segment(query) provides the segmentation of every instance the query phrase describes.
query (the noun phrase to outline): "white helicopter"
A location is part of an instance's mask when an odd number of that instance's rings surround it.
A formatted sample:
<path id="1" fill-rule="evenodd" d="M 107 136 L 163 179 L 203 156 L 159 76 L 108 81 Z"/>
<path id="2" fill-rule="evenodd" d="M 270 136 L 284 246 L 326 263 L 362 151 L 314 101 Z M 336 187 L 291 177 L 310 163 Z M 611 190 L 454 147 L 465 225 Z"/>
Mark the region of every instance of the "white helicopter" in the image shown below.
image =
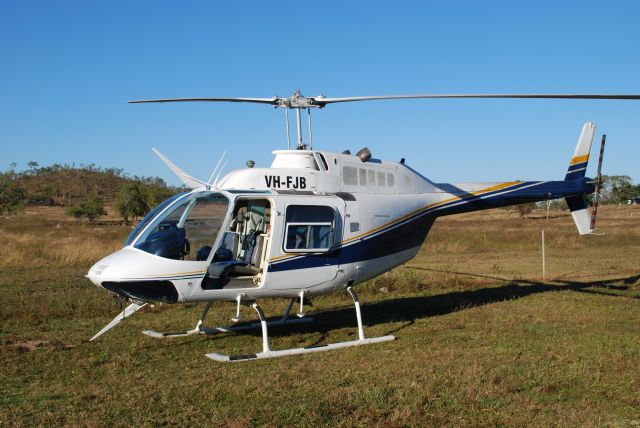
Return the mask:
<path id="1" fill-rule="evenodd" d="M 90 340 L 95 339 L 150 302 L 179 303 L 207 302 L 194 328 L 180 333 L 143 332 L 154 339 L 236 331 L 252 328 L 262 328 L 262 352 L 243 355 L 206 354 L 209 358 L 219 361 L 241 361 L 307 353 L 394 340 L 394 336 L 366 338 L 363 329 L 360 305 L 353 287 L 409 261 L 417 254 L 436 218 L 440 216 L 530 202 L 564 198 L 567 202 L 579 233 L 585 235 L 594 232 L 602 155 L 605 139 L 603 134 L 597 178 L 584 177 L 596 126 L 589 121 L 584 125 L 564 179 L 559 181 L 518 181 L 454 184 L 433 182 L 405 164 L 404 159 L 398 162 L 375 159 L 366 147 L 354 155 L 312 149 L 311 110 L 336 103 L 375 100 L 432 98 L 640 99 L 640 95 L 495 94 L 414 95 L 348 97 L 344 98 L 306 97 L 297 91 L 289 98 L 194 98 L 129 101 L 134 103 L 191 102 L 247 102 L 285 108 L 288 150 L 275 150 L 271 168 L 249 168 L 232 171 L 223 177 L 201 181 L 187 174 L 158 152 L 153 150 L 192 191 L 178 194 L 158 205 L 135 227 L 121 249 L 99 261 L 90 268 L 87 277 L 96 285 L 133 302 Z M 311 297 L 346 289 L 354 301 L 359 339 L 339 343 L 303 348 L 272 350 L 269 345 L 268 326 L 312 321 L 304 314 L 304 306 Z M 261 322 L 209 329 L 203 325 L 207 313 L 214 301 L 236 302 L 235 324 L 239 321 L 241 305 L 252 306 Z M 268 321 L 256 300 L 283 297 L 288 303 L 281 319 Z M 296 110 L 297 148 L 290 150 L 288 109 Z M 302 142 L 301 112 L 307 109 L 309 128 L 308 145 Z M 585 197 L 595 191 L 595 203 L 590 213 Z M 288 317 L 296 301 L 300 304 L 296 319 Z"/>

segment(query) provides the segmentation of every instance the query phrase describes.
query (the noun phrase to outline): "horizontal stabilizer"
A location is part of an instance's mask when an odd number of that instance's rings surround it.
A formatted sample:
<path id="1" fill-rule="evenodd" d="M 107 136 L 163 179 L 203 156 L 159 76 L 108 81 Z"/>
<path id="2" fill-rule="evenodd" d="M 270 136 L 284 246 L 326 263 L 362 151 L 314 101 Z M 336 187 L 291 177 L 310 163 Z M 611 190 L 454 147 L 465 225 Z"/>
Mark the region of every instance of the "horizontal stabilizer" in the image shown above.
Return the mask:
<path id="1" fill-rule="evenodd" d="M 193 189 L 201 188 L 203 187 L 208 188 L 209 184 L 194 178 L 188 174 L 180 168 L 167 158 L 164 155 L 154 148 L 152 148 L 153 152 L 179 177 L 182 182 L 189 187 Z"/>

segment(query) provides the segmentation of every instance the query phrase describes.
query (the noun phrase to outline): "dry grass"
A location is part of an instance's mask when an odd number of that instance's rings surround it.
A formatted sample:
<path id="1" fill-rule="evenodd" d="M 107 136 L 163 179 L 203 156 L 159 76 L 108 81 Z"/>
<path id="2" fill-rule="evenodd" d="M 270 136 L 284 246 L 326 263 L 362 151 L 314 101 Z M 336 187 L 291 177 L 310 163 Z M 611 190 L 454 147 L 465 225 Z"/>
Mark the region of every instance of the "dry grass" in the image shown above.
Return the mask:
<path id="1" fill-rule="evenodd" d="M 634 426 L 640 424 L 640 208 L 604 208 L 599 225 L 608 234 L 601 237 L 579 237 L 567 214 L 545 220 L 539 212 L 527 221 L 502 210 L 439 219 L 418 257 L 410 263 L 359 287 L 368 335 L 396 334 L 395 342 L 331 352 L 241 364 L 217 364 L 203 357 L 204 352 L 244 353 L 259 349 L 259 333 L 156 341 L 139 334 L 143 328 L 174 330 L 190 326 L 198 315 L 198 306 L 158 306 L 143 311 L 93 344 L 86 340 L 118 312 L 108 296 L 82 277 L 91 263 L 119 246 L 128 232 L 126 227 L 76 225 L 53 212 L 30 213 L 17 219 L 0 219 L 0 235 L 5 245 L 0 251 L 0 321 L 0 425 L 72 425 L 357 426 L 491 425 Z M 315 322 L 301 327 L 272 330 L 274 349 L 332 342 L 356 337 L 354 314 L 346 296 L 332 295 L 314 300 Z M 548 253 L 546 282 L 541 279 L 539 238 L 541 226 L 545 229 Z M 226 324 L 233 308 L 227 304 L 211 314 L 209 324 Z M 271 300 L 263 304 L 268 315 L 277 315 L 284 303 Z"/>
<path id="2" fill-rule="evenodd" d="M 98 225 L 87 223 L 76 223 L 64 215 L 64 209 L 56 207 L 28 208 L 23 217 L 3 219 L 0 229 L 0 241 L 4 243 L 0 248 L 0 270 L 15 269 L 21 268 L 28 264 L 46 266 L 52 265 L 73 267 L 80 266 L 85 267 L 90 265 L 99 259 L 121 247 L 123 238 L 130 229 L 115 222 L 113 217 L 108 216 Z M 109 226 L 105 226 L 104 220 L 108 222 Z"/>

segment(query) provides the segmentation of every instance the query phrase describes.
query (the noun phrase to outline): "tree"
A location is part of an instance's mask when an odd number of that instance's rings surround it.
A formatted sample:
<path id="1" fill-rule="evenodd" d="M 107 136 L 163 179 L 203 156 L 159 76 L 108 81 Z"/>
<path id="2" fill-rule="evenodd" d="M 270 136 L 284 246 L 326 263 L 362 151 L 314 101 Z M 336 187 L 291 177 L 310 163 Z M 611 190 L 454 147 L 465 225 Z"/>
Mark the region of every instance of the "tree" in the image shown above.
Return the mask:
<path id="1" fill-rule="evenodd" d="M 38 166 L 39 166 L 38 162 L 34 161 L 29 161 L 27 164 L 28 167 L 30 171 L 30 174 L 35 175 L 37 171 Z"/>
<path id="2" fill-rule="evenodd" d="M 96 219 L 101 216 L 106 215 L 102 199 L 98 195 L 93 195 L 86 200 L 73 206 L 69 208 L 65 211 L 67 215 L 74 217 L 78 222 L 82 217 L 86 217 L 91 223 Z"/>
<path id="3" fill-rule="evenodd" d="M 83 211 L 80 203 L 66 209 L 65 212 L 68 215 L 74 217 L 76 221 L 80 221 L 83 215 Z"/>
<path id="4" fill-rule="evenodd" d="M 627 200 L 634 198 L 637 194 L 637 186 L 633 185 L 630 177 L 625 175 L 610 176 L 604 175 L 601 194 L 603 203 L 618 204 L 626 203 Z"/>
<path id="5" fill-rule="evenodd" d="M 25 193 L 22 188 L 19 187 L 17 183 L 12 177 L 13 174 L 8 173 L 0 174 L 0 215 L 5 216 L 9 216 L 17 214 L 23 211 L 24 207 L 24 201 L 26 197 Z"/>
<path id="6" fill-rule="evenodd" d="M 167 199 L 175 194 L 175 189 L 168 188 L 163 182 L 162 185 L 150 185 L 147 189 L 147 199 L 149 206 L 156 206 L 163 201 Z"/>
<path id="7" fill-rule="evenodd" d="M 116 208 L 124 220 L 125 224 L 129 224 L 130 220 L 135 221 L 137 217 L 140 217 L 144 215 L 150 210 L 144 194 L 139 185 L 134 183 L 125 185 L 120 188 L 116 196 Z"/>
<path id="8" fill-rule="evenodd" d="M 82 204 L 83 213 L 91 223 L 98 217 L 106 215 L 106 211 L 104 209 L 103 201 L 98 195 L 92 196 Z"/>

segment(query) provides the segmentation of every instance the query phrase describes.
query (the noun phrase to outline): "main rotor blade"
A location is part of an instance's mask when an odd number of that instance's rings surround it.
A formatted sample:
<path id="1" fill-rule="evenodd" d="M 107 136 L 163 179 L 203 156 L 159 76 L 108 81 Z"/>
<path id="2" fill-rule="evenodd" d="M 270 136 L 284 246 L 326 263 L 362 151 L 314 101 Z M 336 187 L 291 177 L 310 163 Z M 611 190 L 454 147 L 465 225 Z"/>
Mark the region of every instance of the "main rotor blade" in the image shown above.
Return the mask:
<path id="1" fill-rule="evenodd" d="M 176 98 L 141 100 L 133 100 L 128 103 L 154 103 L 177 102 L 228 102 L 265 104 L 270 106 L 294 109 L 313 108 L 322 108 L 329 104 L 345 102 L 384 100 L 415 99 L 532 99 L 566 99 L 601 100 L 640 100 L 640 95 L 634 94 L 421 94 L 399 95 L 367 96 L 345 97 L 327 98 L 323 96 L 311 97 L 304 97 L 297 90 L 292 97 L 284 98 L 280 97 L 264 98 L 234 98 L 220 97 L 198 98 Z"/>
<path id="2" fill-rule="evenodd" d="M 321 106 L 334 103 L 363 101 L 380 100 L 409 99 L 456 99 L 473 98 L 480 99 L 484 98 L 501 99 L 582 99 L 605 100 L 640 100 L 640 95 L 634 94 L 538 94 L 416 94 L 412 95 L 398 95 L 376 96 L 364 96 L 333 98 L 317 97 L 313 98 L 314 104 Z"/>
<path id="3" fill-rule="evenodd" d="M 177 98 L 161 99 L 139 100 L 132 100 L 128 103 L 153 103 L 176 102 L 239 102 L 256 103 L 274 105 L 278 105 L 279 97 L 267 98 L 232 98 L 214 97 L 212 98 Z"/>

